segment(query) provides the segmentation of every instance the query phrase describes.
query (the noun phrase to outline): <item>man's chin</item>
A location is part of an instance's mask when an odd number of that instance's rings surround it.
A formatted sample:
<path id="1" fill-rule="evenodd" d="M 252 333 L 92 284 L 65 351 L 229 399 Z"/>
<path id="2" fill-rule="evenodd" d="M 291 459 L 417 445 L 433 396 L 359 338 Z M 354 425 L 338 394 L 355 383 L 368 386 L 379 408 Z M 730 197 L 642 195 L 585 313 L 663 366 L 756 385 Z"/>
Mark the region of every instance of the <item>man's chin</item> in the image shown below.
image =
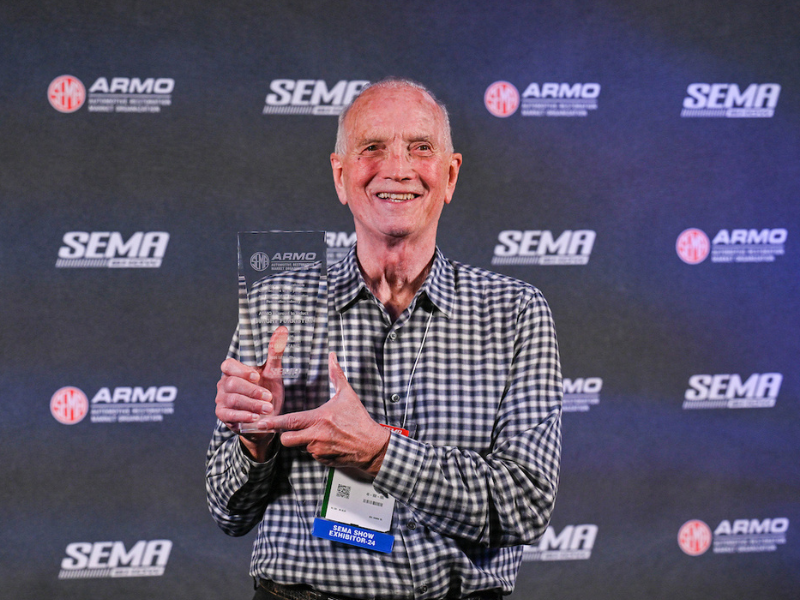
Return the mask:
<path id="1" fill-rule="evenodd" d="M 385 233 L 386 236 L 394 239 L 401 240 L 408 238 L 411 234 L 411 231 L 407 229 L 392 229 Z"/>

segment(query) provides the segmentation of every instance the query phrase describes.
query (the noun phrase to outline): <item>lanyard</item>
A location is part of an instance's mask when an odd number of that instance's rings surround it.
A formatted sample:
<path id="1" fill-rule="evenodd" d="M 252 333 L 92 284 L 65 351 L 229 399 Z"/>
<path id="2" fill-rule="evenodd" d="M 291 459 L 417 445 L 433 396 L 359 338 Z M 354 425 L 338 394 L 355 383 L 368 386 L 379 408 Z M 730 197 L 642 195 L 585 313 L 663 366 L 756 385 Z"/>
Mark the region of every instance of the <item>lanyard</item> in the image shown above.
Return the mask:
<path id="1" fill-rule="evenodd" d="M 406 388 L 404 412 L 401 428 L 405 428 L 409 405 L 410 394 L 413 380 L 425 343 L 431 323 L 433 314 L 432 309 L 428 317 L 423 337 L 412 368 Z M 344 332 L 343 315 L 339 313 L 340 328 L 342 343 L 343 363 L 342 367 L 346 377 L 348 377 L 347 365 L 348 365 L 347 349 Z"/>

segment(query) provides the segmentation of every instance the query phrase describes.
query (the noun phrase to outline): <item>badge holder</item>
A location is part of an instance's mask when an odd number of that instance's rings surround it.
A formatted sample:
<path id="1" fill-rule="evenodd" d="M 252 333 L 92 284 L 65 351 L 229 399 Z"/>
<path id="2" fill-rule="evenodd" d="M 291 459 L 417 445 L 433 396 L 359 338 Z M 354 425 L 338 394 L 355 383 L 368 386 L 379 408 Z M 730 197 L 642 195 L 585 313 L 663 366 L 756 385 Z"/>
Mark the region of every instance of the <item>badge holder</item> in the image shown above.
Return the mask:
<path id="1" fill-rule="evenodd" d="M 319 517 L 315 518 L 313 532 L 314 536 L 384 553 L 391 553 L 394 542 L 394 536 L 387 533 L 390 529 L 394 510 L 395 499 L 377 491 L 370 482 L 349 474 L 346 470 L 330 468 Z M 383 426 L 402 435 L 408 436 L 408 430 L 387 425 Z"/>

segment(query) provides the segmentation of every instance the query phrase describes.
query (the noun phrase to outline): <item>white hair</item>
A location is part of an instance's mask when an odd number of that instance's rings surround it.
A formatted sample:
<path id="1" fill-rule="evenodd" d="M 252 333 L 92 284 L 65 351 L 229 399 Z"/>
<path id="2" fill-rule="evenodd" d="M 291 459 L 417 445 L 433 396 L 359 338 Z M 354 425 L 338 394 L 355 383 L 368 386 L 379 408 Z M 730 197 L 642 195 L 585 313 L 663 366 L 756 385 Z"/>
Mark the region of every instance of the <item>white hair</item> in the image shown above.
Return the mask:
<path id="1" fill-rule="evenodd" d="M 446 149 L 449 153 L 453 151 L 452 137 L 449 116 L 446 106 L 440 101 L 436 97 L 430 90 L 423 85 L 410 79 L 397 77 L 387 77 L 377 82 L 366 85 L 353 100 L 351 103 L 344 107 L 339 116 L 335 148 L 334 152 L 340 155 L 344 153 L 346 149 L 346 136 L 344 123 L 350 111 L 361 96 L 369 89 L 382 89 L 380 88 L 393 89 L 410 88 L 419 90 L 428 96 L 439 108 L 443 118 Z"/>

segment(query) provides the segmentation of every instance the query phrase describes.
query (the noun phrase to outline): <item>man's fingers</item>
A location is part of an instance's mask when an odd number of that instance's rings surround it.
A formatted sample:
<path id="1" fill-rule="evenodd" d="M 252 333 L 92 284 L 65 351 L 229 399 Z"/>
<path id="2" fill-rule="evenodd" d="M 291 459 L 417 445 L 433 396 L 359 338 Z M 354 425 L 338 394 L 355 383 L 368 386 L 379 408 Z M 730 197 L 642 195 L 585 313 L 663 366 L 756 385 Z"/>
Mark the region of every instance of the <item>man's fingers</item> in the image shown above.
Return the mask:
<path id="1" fill-rule="evenodd" d="M 275 412 L 272 403 L 263 403 L 254 410 L 247 402 L 247 400 L 234 401 L 229 399 L 228 402 L 216 406 L 215 414 L 219 420 L 227 424 L 236 423 L 254 423 L 267 417 Z"/>
<path id="2" fill-rule="evenodd" d="M 240 378 L 238 377 L 224 376 L 220 381 L 219 388 L 226 394 L 234 394 L 250 398 L 261 401 L 273 401 L 273 394 L 267 389 Z"/>
<path id="3" fill-rule="evenodd" d="M 250 367 L 232 358 L 227 358 L 221 365 L 221 370 L 223 374 L 232 377 L 237 377 L 256 383 L 260 380 L 260 374 L 258 370 L 252 367 Z"/>
<path id="4" fill-rule="evenodd" d="M 257 370 L 247 366 L 233 359 L 227 359 L 221 366 L 223 373 L 217 385 L 216 408 L 216 416 L 224 423 L 235 430 L 238 424 L 248 423 L 254 423 L 268 415 L 274 414 L 275 408 L 273 402 L 274 398 L 271 391 L 252 382 L 260 380 L 261 376 Z"/>
<path id="5" fill-rule="evenodd" d="M 274 332 L 271 337 L 268 348 L 268 356 L 263 371 L 266 376 L 281 376 L 282 358 L 288 342 L 289 332 L 285 326 L 279 326 Z"/>
<path id="6" fill-rule="evenodd" d="M 235 410 L 220 406 L 216 411 L 216 415 L 219 420 L 228 425 L 240 423 L 251 423 L 255 422 L 260 418 L 259 415 L 246 411 Z"/>
<path id="7" fill-rule="evenodd" d="M 264 422 L 267 428 L 271 430 L 296 431 L 302 430 L 311 426 L 316 422 L 318 409 L 291 413 L 268 418 Z"/>
<path id="8" fill-rule="evenodd" d="M 253 400 L 249 397 L 236 394 L 227 394 L 217 402 L 218 406 L 222 408 L 239 411 L 244 411 L 258 415 L 268 415 L 274 413 L 274 406 L 272 402 L 268 401 Z"/>

